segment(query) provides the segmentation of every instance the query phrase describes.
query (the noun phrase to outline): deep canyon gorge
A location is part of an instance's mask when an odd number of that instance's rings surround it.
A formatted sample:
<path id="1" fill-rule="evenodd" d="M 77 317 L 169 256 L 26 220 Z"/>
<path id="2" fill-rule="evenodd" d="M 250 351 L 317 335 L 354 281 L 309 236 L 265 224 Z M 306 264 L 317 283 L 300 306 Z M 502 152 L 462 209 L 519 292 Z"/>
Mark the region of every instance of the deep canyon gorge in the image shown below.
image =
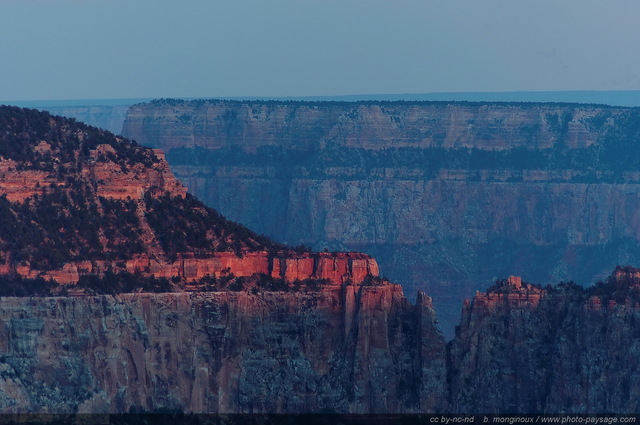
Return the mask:
<path id="1" fill-rule="evenodd" d="M 226 413 L 418 413 L 637 412 L 639 408 L 640 272 L 632 267 L 607 267 L 607 257 L 620 264 L 633 263 L 635 236 L 635 157 L 618 155 L 636 139 L 635 110 L 589 106 L 525 105 L 522 114 L 503 104 L 503 122 L 495 111 L 484 111 L 504 127 L 510 116 L 519 117 L 499 141 L 452 115 L 479 114 L 483 105 L 416 105 L 443 110 L 444 134 L 380 138 L 388 126 L 369 127 L 366 145 L 347 136 L 354 126 L 342 117 L 346 130 L 330 142 L 317 144 L 313 131 L 325 134 L 322 124 L 309 127 L 292 152 L 279 148 L 266 131 L 245 140 L 263 140 L 265 146 L 194 145 L 173 147 L 159 134 L 154 135 L 181 180 L 198 182 L 212 194 L 228 183 L 227 199 L 245 203 L 237 212 L 259 210 L 258 219 L 281 230 L 287 243 L 295 230 L 309 235 L 325 233 L 348 239 L 303 240 L 328 251 L 317 252 L 276 242 L 227 219 L 189 193 L 171 171 L 163 153 L 86 125 L 33 110 L 0 107 L 0 363 L 0 412 L 143 412 L 164 411 Z M 350 246 L 367 247 L 369 238 L 392 252 L 428 246 L 450 246 L 419 269 L 406 257 L 394 266 L 419 279 L 402 287 L 379 276 L 379 269 L 393 277 L 387 256 L 333 250 Z M 581 266 L 604 280 L 586 289 L 569 281 L 553 285 L 528 283 L 512 275 L 522 269 L 538 271 L 553 280 L 558 272 L 535 260 L 560 248 L 567 272 Z M 450 296 L 452 339 L 442 335 L 430 291 L 404 296 L 430 279 Z M 187 139 L 195 119 L 178 100 L 155 103 L 165 124 L 170 110 L 176 115 L 171 131 Z M 468 281 L 445 272 L 468 256 L 480 261 L 487 272 L 499 274 L 492 282 Z M 270 198 L 269 180 L 260 172 L 301 188 L 302 200 Z M 214 112 L 212 123 L 251 110 L 246 104 L 233 103 L 236 114 Z M 296 105 L 304 110 L 279 118 L 295 123 L 295 115 L 314 114 L 312 105 Z M 521 160 L 523 171 L 499 170 L 498 164 L 515 164 Z M 419 212 L 411 226 L 400 228 L 398 220 Z M 398 149 L 373 148 L 397 137 Z M 420 120 L 426 115 L 421 111 L 395 118 Z M 295 167 L 284 171 L 282 163 L 297 154 Z M 405 185 L 407 198 L 387 192 Z M 364 221 L 357 229 L 346 218 L 349 214 Z M 267 104 L 263 113 L 292 106 Z M 530 134 L 545 135 L 529 149 Z M 228 125 L 227 137 L 245 126 Z M 428 156 L 418 144 L 434 144 Z M 324 200 L 328 212 L 308 200 Z M 468 251 L 486 245 L 491 254 Z M 361 105 L 356 108 L 381 109 L 384 105 Z M 553 158 L 556 168 L 540 169 Z M 502 245 L 495 245 L 499 232 L 504 232 Z M 282 210 L 272 216 L 271 205 Z"/>
<path id="2" fill-rule="evenodd" d="M 640 212 L 638 148 L 640 117 L 639 109 L 575 104 L 428 102 L 374 102 L 200 101 L 162 100 L 131 106 L 124 123 L 123 135 L 164 151 L 173 172 L 196 196 L 231 219 L 282 242 L 307 245 L 319 250 L 355 250 L 373 255 L 378 261 L 382 274 L 403 285 L 409 295 L 420 289 L 432 295 L 444 332 L 451 337 L 462 300 L 493 284 L 496 279 L 514 274 L 542 284 L 573 280 L 585 286 L 606 278 L 616 265 L 640 264 Z"/>

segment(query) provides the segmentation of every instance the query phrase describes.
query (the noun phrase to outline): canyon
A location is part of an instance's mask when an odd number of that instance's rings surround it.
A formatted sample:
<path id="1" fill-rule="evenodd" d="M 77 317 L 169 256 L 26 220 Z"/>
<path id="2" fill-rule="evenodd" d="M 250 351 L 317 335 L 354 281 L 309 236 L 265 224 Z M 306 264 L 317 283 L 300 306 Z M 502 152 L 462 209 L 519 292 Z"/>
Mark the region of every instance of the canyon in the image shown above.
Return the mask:
<path id="1" fill-rule="evenodd" d="M 452 367 L 451 384 L 451 411 L 530 413 L 534 412 L 609 413 L 639 412 L 638 397 L 640 377 L 637 373 L 640 329 L 637 324 L 640 317 L 640 274 L 638 268 L 617 268 L 607 280 L 585 289 L 571 283 L 543 287 L 522 282 L 520 278 L 505 279 L 464 304 L 460 325 L 449 348 Z"/>
<path id="2" fill-rule="evenodd" d="M 334 285 L 317 292 L 295 293 L 270 292 L 254 295 L 243 292 L 142 294 L 91 297 L 21 298 L 3 298 L 0 314 L 0 413 L 108 413 L 164 411 L 206 413 L 307 413 L 311 412 L 368 413 L 431 412 L 443 409 L 447 402 L 444 342 L 436 330 L 428 297 L 422 297 L 415 307 L 408 303 L 397 285 L 363 287 Z"/>
<path id="3" fill-rule="evenodd" d="M 190 195 L 172 174 L 161 151 L 146 148 L 99 129 L 34 110 L 0 106 L 0 292 L 0 413 L 114 413 L 167 411 L 201 413 L 386 413 L 431 412 L 443 410 L 447 404 L 445 342 L 437 328 L 430 297 L 421 293 L 415 306 L 407 301 L 400 286 L 378 277 L 378 264 L 370 255 L 354 252 L 312 252 L 303 247 L 292 248 L 275 242 L 221 216 Z"/>
<path id="4" fill-rule="evenodd" d="M 431 296 L 417 290 L 414 304 L 409 302 L 402 287 L 379 276 L 378 261 L 362 252 L 318 252 L 277 243 L 225 218 L 192 196 L 173 175 L 163 153 L 95 128 L 33 110 L 0 106 L 0 413 L 125 413 L 129 412 L 414 414 L 419 413 L 633 413 L 639 411 L 640 268 L 616 267 L 609 277 L 586 288 L 569 281 L 550 286 L 527 282 L 515 276 L 497 280 L 458 304 L 459 319 L 452 339 L 446 343 Z M 632 163 L 622 161 L 616 170 L 603 165 L 599 175 L 561 174 L 563 179 L 595 179 L 617 187 L 633 181 Z M 629 221 L 635 212 L 627 209 L 614 217 Z M 587 231 L 581 241 L 599 241 Z M 539 229 L 542 240 L 554 233 Z M 606 158 L 607 150 L 598 148 L 600 158 Z"/>
<path id="5" fill-rule="evenodd" d="M 366 252 L 378 260 L 382 274 L 403 285 L 409 295 L 421 289 L 433 297 L 443 331 L 451 338 L 462 300 L 487 287 L 500 277 L 515 274 L 543 283 L 573 280 L 585 285 L 605 278 L 617 264 L 640 264 L 640 185 L 638 157 L 639 109 L 599 105 L 469 102 L 333 102 L 177 100 L 160 100 L 131 106 L 121 133 L 145 145 L 163 149 L 173 172 L 196 196 L 231 219 L 282 242 L 322 249 Z"/>

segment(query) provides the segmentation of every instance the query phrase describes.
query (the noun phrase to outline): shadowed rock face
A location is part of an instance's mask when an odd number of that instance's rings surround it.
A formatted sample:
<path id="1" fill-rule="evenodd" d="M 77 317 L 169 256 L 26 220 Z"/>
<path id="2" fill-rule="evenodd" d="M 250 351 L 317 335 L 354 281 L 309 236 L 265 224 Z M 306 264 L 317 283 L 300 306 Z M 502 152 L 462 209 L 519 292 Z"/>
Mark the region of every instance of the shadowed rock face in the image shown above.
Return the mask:
<path id="1" fill-rule="evenodd" d="M 16 287 L 26 294 L 35 287 L 54 286 L 53 294 L 82 278 L 98 283 L 64 297 L 0 298 L 0 412 L 87 413 L 167 410 L 192 412 L 257 413 L 338 412 L 373 413 L 441 411 L 447 403 L 445 348 L 429 298 L 421 293 L 416 307 L 407 302 L 400 287 L 377 277 L 378 265 L 370 255 L 351 252 L 313 252 L 282 246 L 226 219 L 188 194 L 170 172 L 161 152 L 145 148 L 103 131 L 33 110 L 0 106 L 0 244 L 0 271 L 3 294 Z M 204 290 L 212 287 L 186 285 L 200 278 L 223 280 L 233 274 L 236 278 L 253 277 L 252 287 L 227 287 L 228 292 L 178 292 Z M 86 288 L 117 287 L 127 271 L 137 293 L 89 297 Z M 156 286 L 169 294 L 140 293 L 151 278 L 170 278 L 174 286 Z"/>
<path id="2" fill-rule="evenodd" d="M 637 269 L 617 269 L 607 281 L 585 290 L 571 284 L 544 288 L 510 279 L 484 293 L 478 293 L 470 303 L 465 303 L 460 325 L 450 346 L 451 396 L 451 410 L 455 412 L 516 413 L 567 413 L 622 413 L 639 411 L 640 376 L 638 372 L 640 347 L 640 289 Z"/>
<path id="3" fill-rule="evenodd" d="M 640 112 L 636 109 L 550 104 L 359 102 L 286 102 L 158 101 L 131 107 L 122 133 L 147 145 L 164 149 L 175 175 L 197 196 L 229 217 L 260 232 L 289 243 L 367 252 L 378 259 L 382 272 L 409 290 L 424 289 L 433 297 L 445 330 L 452 333 L 462 299 L 491 284 L 499 277 L 515 273 L 543 283 L 571 279 L 586 284 L 605 277 L 618 264 L 638 264 L 640 231 L 639 146 Z"/>
<path id="4" fill-rule="evenodd" d="M 222 269 L 245 276 L 256 272 L 280 278 L 286 289 L 277 292 L 258 285 L 236 291 L 56 297 L 0 297 L 0 412 L 91 412 L 166 411 L 250 413 L 346 412 L 359 413 L 434 412 L 514 413 L 519 412 L 639 412 L 640 270 L 618 267 L 611 278 L 586 289 L 570 283 L 547 288 L 510 277 L 465 303 L 455 338 L 447 347 L 438 329 L 430 298 L 419 291 L 415 307 L 407 302 L 400 287 L 375 277 L 379 266 L 368 254 L 293 251 L 282 247 L 218 215 L 188 195 L 170 173 L 161 155 L 105 133 L 32 111 L 0 107 L 0 168 L 0 219 L 1 274 L 10 276 L 36 274 L 53 278 L 51 265 L 69 258 L 61 272 L 100 275 L 100 267 L 118 267 L 147 274 L 186 280 Z M 636 163 L 623 161 L 619 169 L 591 176 L 561 174 L 563 179 L 592 178 L 599 189 L 619 178 L 632 185 L 635 177 L 628 170 Z M 289 284 L 306 276 L 326 281 L 301 287 Z M 626 207 L 615 218 L 629 221 L 635 212 Z M 607 159 L 607 136 L 605 131 L 598 154 Z M 552 231 L 539 230 L 540 241 L 556 237 Z M 586 241 L 599 240 L 596 236 L 584 236 Z M 521 257 L 533 262 L 536 256 Z"/>
<path id="5" fill-rule="evenodd" d="M 399 285 L 345 286 L 325 287 L 319 292 L 295 293 L 267 292 L 255 295 L 245 293 L 167 294 L 134 294 L 113 296 L 64 298 L 3 298 L 0 311 L 0 412 L 116 412 L 168 410 L 191 412 L 271 413 L 324 412 L 384 413 L 442 410 L 447 398 L 443 338 L 436 330 L 428 297 L 422 295 L 416 308 L 406 301 Z"/>
<path id="6" fill-rule="evenodd" d="M 463 413 L 628 413 L 639 412 L 640 272 L 636 269 L 617 269 L 612 277 L 586 290 L 574 284 L 543 287 L 511 277 L 464 303 L 461 321 L 453 341 L 446 346 L 436 324 L 430 298 L 420 292 L 415 307 L 407 302 L 399 285 L 326 285 L 313 292 L 232 292 L 137 294 L 91 297 L 1 298 L 0 309 L 0 412 L 117 412 L 165 410 L 216 413 L 301 413 L 324 412 L 374 413 L 454 412 Z"/>

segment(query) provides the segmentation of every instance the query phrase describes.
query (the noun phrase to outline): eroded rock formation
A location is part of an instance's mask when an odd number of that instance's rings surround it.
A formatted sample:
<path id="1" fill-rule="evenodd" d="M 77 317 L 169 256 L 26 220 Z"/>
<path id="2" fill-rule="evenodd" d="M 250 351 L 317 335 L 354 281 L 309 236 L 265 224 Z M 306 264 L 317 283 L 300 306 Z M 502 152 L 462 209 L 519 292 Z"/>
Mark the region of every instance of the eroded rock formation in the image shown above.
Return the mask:
<path id="1" fill-rule="evenodd" d="M 383 274 L 402 284 L 408 292 L 420 287 L 432 296 L 448 332 L 454 328 L 462 299 L 492 284 L 499 277 L 516 273 L 534 281 L 551 283 L 571 279 L 584 285 L 606 277 L 617 264 L 640 264 L 640 196 L 639 109 L 586 105 L 552 104 L 373 102 L 156 101 L 131 107 L 122 133 L 147 145 L 164 149 L 173 171 L 184 184 L 203 201 L 229 217 L 280 241 L 314 247 L 366 252 L 378 258 Z"/>
<path id="2" fill-rule="evenodd" d="M 91 412 L 168 411 L 250 413 L 294 413 L 327 412 L 378 413 L 455 412 L 473 413 L 640 412 L 640 270 L 618 267 L 610 278 L 586 289 L 572 283 L 541 287 L 511 276 L 464 303 L 461 321 L 453 341 L 447 347 L 438 328 L 430 297 L 419 291 L 415 307 L 406 301 L 401 287 L 378 277 L 378 265 L 368 254 L 317 252 L 285 247 L 224 218 L 192 197 L 172 176 L 160 154 L 109 134 L 29 110 L 0 107 L 0 163 L 4 165 L 0 188 L 0 281 L 3 285 L 55 285 L 88 277 L 103 278 L 96 283 L 135 291 L 111 296 L 90 296 L 85 290 L 58 297 L 0 297 L 0 412 Z M 163 279 L 179 285 L 162 294 L 140 293 L 148 283 Z M 216 276 L 226 283 L 233 273 L 238 279 L 223 291 L 211 284 Z M 56 282 L 21 280 L 21 276 L 53 278 Z M 242 277 L 254 276 L 251 286 L 242 287 Z M 202 278 L 207 286 L 188 287 Z M 309 279 L 314 283 L 302 287 L 298 282 Z"/>
<path id="3" fill-rule="evenodd" d="M 640 389 L 639 359 L 640 345 L 640 288 L 637 269 L 619 268 L 609 279 L 585 290 L 572 283 L 547 288 L 523 283 L 516 279 L 505 280 L 485 293 L 478 293 L 471 302 L 465 302 L 460 325 L 450 348 L 451 394 L 451 410 L 455 412 L 510 413 L 629 413 L 640 411 L 639 399 Z"/>
<path id="4" fill-rule="evenodd" d="M 134 294 L 96 297 L 46 298 L 3 298 L 0 313 L 0 412 L 117 412 L 167 410 L 191 412 L 273 413 L 320 412 L 387 413 L 441 410 L 447 398 L 443 339 L 434 326 L 434 314 L 424 294 L 414 308 L 406 301 L 399 285 L 378 286 L 326 286 L 319 292 L 294 293 L 270 292 L 254 295 L 243 292 L 210 293 Z"/>

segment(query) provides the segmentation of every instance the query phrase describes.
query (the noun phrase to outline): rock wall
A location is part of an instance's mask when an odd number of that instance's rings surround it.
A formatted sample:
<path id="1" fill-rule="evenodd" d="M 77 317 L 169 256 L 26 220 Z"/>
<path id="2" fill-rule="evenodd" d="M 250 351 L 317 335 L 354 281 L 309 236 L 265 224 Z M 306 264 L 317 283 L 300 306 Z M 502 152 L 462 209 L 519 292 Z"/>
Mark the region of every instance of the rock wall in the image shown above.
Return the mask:
<path id="1" fill-rule="evenodd" d="M 335 412 L 380 413 L 438 411 L 446 400 L 446 378 L 443 337 L 436 331 L 428 297 L 422 295 L 416 308 L 406 301 L 399 286 L 387 284 L 379 286 L 326 286 L 320 292 L 292 293 L 265 292 L 257 295 L 236 292 L 149 294 L 64 298 L 2 298 L 0 315 L 0 412 L 94 413 L 167 410 L 190 412 L 261 413 Z"/>
<path id="2" fill-rule="evenodd" d="M 451 382 L 451 409 L 455 412 L 511 413 L 634 413 L 639 412 L 640 376 L 637 371 L 640 365 L 638 361 L 640 328 L 637 324 L 640 315 L 636 269 L 635 284 L 627 273 L 619 270 L 607 284 L 607 290 L 592 288 L 587 291 L 578 290 L 570 285 L 544 289 L 525 284 L 517 286 L 512 282 L 506 283 L 504 287 L 477 294 L 471 303 L 465 303 L 460 324 L 450 348 Z"/>
<path id="3" fill-rule="evenodd" d="M 417 413 L 421 412 L 495 414 L 540 413 L 637 413 L 640 409 L 640 274 L 637 269 L 618 269 L 610 279 L 585 290 L 571 283 L 548 287 L 525 283 L 512 276 L 464 303 L 461 320 L 453 341 L 446 345 L 438 328 L 430 297 L 420 292 L 415 306 L 408 303 L 399 285 L 324 285 L 315 291 L 268 292 L 214 292 L 32 298 L 2 298 L 0 304 L 0 412 L 99 413 L 170 411 L 221 413 Z"/>
<path id="4" fill-rule="evenodd" d="M 515 273 L 543 283 L 572 279 L 584 285 L 604 277 L 618 264 L 640 264 L 640 178 L 634 158 L 639 157 L 637 109 L 582 105 L 542 104 L 368 102 L 286 102 L 158 101 L 131 107 L 122 132 L 144 144 L 164 149 L 175 174 L 195 195 L 230 218 L 284 242 L 322 248 L 366 252 L 378 258 L 382 273 L 412 292 L 419 288 L 432 295 L 446 333 L 451 335 L 463 299 L 492 284 L 499 277 Z"/>
<path id="5" fill-rule="evenodd" d="M 275 254 L 263 252 L 246 252 L 241 256 L 234 252 L 222 252 L 212 253 L 208 258 L 196 258 L 185 256 L 172 262 L 167 262 L 144 255 L 138 255 L 134 258 L 124 261 L 110 261 L 98 260 L 67 263 L 61 269 L 44 271 L 25 265 L 13 267 L 9 264 L 0 264 L 0 275 L 14 272 L 21 277 L 32 279 L 38 277 L 52 279 L 61 284 L 76 284 L 82 275 L 90 274 L 103 275 L 106 271 L 123 272 L 161 278 L 178 278 L 186 283 L 199 280 L 206 276 L 219 276 L 232 274 L 237 277 L 264 274 L 290 283 L 299 280 L 311 279 L 326 280 L 332 284 L 353 283 L 363 283 L 367 277 L 377 277 L 379 272 L 376 260 L 365 254 L 352 252 L 344 253 L 296 253 L 292 251 L 285 251 Z"/>
<path id="6" fill-rule="evenodd" d="M 485 150 L 504 150 L 520 147 L 539 149 L 550 147 L 560 140 L 571 148 L 586 147 L 595 142 L 600 129 L 593 126 L 605 110 L 615 115 L 624 114 L 624 108 L 566 106 L 559 104 L 537 105 L 533 104 L 418 102 L 323 102 L 197 101 L 161 100 L 131 106 L 123 125 L 123 135 L 144 144 L 151 142 L 166 150 L 186 146 L 199 146 L 212 149 L 233 145 L 254 153 L 262 146 L 282 146 L 286 143 L 302 148 L 316 148 L 319 142 L 326 144 L 333 142 L 341 146 L 374 149 L 401 147 L 475 148 Z M 560 138 L 560 131 L 564 131 L 567 135 Z"/>

